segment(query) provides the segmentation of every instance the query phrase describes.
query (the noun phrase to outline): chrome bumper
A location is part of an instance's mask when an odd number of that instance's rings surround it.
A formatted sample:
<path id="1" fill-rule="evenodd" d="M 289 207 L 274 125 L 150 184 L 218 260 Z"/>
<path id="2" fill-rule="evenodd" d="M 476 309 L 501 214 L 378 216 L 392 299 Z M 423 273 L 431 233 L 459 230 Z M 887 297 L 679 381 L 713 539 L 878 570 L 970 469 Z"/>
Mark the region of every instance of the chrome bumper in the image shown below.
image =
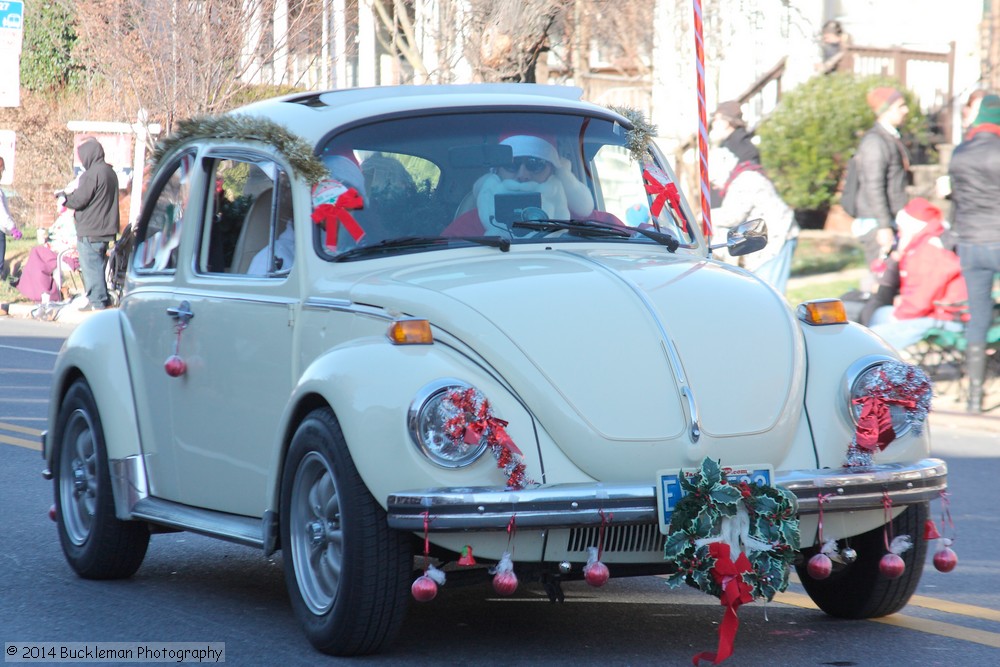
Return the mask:
<path id="1" fill-rule="evenodd" d="M 658 509 L 654 485 L 585 483 L 553 485 L 515 491 L 499 490 L 491 487 L 441 488 L 399 492 L 389 496 L 387 504 L 388 524 L 395 529 L 420 532 L 425 531 L 425 513 L 428 518 L 426 529 L 433 532 L 479 530 L 505 530 L 515 513 L 518 528 L 565 528 L 601 526 L 603 514 L 612 514 L 615 524 L 635 524 L 658 523 Z M 895 507 L 933 500 L 947 488 L 947 465 L 940 459 L 925 459 L 914 463 L 878 465 L 867 467 L 787 471 L 776 473 L 775 484 L 793 493 L 797 498 L 799 515 L 818 513 L 820 494 L 827 496 L 824 513 L 882 509 L 885 495 Z"/>

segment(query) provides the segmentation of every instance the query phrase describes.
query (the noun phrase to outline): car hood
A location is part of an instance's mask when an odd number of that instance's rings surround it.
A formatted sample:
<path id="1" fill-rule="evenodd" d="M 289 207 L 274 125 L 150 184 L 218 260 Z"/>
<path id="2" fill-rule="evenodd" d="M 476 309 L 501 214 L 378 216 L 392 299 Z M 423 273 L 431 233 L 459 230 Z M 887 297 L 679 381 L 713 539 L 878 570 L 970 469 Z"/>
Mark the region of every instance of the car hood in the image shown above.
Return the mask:
<path id="1" fill-rule="evenodd" d="M 649 250 L 618 251 L 517 250 L 473 259 L 451 260 L 373 275 L 354 285 L 351 298 L 427 319 L 467 343 L 501 373 L 569 457 L 590 474 L 602 479 L 599 451 L 614 446 L 655 466 L 688 465 L 709 454 L 744 463 L 779 463 L 792 439 L 794 405 L 802 403 L 804 352 L 797 323 L 784 300 L 756 277 L 719 262 Z M 663 456 L 657 444 L 676 444 L 687 456 Z M 739 452 L 749 435 L 760 442 L 752 454 Z"/>

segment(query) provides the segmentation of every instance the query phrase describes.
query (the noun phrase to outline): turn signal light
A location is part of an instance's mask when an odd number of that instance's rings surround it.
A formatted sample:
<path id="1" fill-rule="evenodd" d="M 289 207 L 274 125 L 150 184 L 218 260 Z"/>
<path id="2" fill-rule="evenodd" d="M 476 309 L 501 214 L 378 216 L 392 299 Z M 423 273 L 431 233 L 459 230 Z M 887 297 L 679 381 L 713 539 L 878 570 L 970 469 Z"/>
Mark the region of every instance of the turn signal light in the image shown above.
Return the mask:
<path id="1" fill-rule="evenodd" d="M 843 324 L 848 321 L 844 304 L 840 299 L 832 298 L 811 301 L 798 305 L 798 316 L 800 320 L 808 324 L 817 326 L 837 324 Z"/>
<path id="2" fill-rule="evenodd" d="M 421 319 L 409 319 L 405 320 L 396 320 L 389 327 L 387 334 L 389 340 L 394 344 L 399 345 L 422 344 L 431 344 L 434 342 L 429 321 Z"/>

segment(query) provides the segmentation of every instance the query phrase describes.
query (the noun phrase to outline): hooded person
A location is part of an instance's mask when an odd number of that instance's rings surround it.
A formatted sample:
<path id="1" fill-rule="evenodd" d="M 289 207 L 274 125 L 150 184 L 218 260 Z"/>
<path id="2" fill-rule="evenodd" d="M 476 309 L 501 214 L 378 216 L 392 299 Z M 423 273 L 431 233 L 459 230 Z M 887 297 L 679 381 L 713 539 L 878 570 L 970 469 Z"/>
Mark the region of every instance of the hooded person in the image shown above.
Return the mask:
<path id="1" fill-rule="evenodd" d="M 565 220 L 590 216 L 594 211 L 594 199 L 588 187 L 577 179 L 573 173 L 569 160 L 560 157 L 553 143 L 548 139 L 534 135 L 521 134 L 504 137 L 499 143 L 512 149 L 512 161 L 510 166 L 500 166 L 479 178 L 473 186 L 473 194 L 476 204 L 475 210 L 459 217 L 445 230 L 444 235 L 510 234 L 508 224 L 497 220 L 496 209 L 496 195 L 539 193 L 540 207 L 550 219 Z"/>
<path id="2" fill-rule="evenodd" d="M 107 307 L 109 300 L 105 275 L 108 247 L 118 234 L 120 221 L 118 202 L 119 180 L 114 170 L 105 160 L 105 151 L 96 138 L 88 138 L 78 146 L 77 153 L 84 170 L 80 176 L 77 188 L 69 193 L 58 193 L 65 197 L 63 205 L 75 211 L 77 243 L 81 272 L 89 304 L 80 310 L 101 310 Z"/>

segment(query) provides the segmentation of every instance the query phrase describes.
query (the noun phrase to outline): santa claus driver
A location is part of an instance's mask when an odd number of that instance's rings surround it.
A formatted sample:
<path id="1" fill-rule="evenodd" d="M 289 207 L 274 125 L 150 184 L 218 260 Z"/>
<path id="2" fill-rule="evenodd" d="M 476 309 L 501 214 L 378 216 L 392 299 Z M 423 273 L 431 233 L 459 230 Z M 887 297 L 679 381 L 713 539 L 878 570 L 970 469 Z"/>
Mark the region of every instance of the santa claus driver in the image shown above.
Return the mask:
<path id="1" fill-rule="evenodd" d="M 588 187 L 577 179 L 573 173 L 569 160 L 560 157 L 553 143 L 542 137 L 524 134 L 507 136 L 499 144 L 512 149 L 512 162 L 496 167 L 478 179 L 472 188 L 476 207 L 460 216 L 445 229 L 444 236 L 510 235 L 511 231 L 507 223 L 497 218 L 497 195 L 509 195 L 539 193 L 540 206 L 548 219 L 567 220 L 590 216 L 594 210 L 594 199 Z"/>

